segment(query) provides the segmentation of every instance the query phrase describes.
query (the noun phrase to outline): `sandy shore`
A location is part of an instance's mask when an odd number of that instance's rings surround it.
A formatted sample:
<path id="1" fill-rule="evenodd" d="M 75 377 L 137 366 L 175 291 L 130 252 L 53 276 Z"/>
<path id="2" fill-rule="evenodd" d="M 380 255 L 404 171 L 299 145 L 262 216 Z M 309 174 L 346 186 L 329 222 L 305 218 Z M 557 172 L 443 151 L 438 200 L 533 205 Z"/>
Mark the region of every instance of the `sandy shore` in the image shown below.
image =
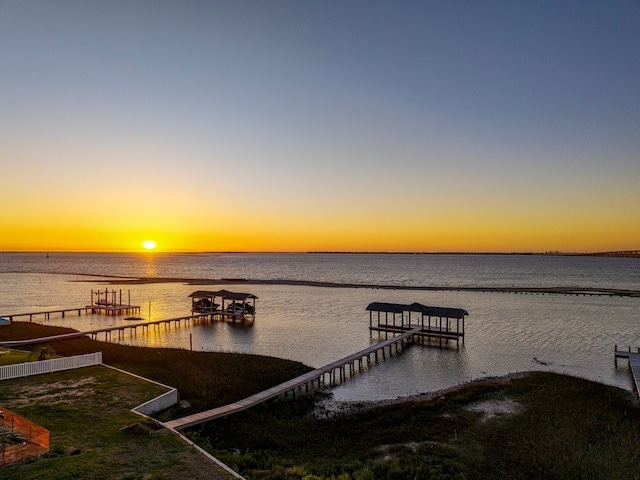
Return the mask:
<path id="1" fill-rule="evenodd" d="M 215 286 L 228 285 L 268 285 L 324 287 L 331 288 L 355 288 L 416 291 L 463 291 L 529 294 L 554 294 L 565 295 L 598 296 L 640 297 L 640 290 L 582 287 L 497 287 L 446 286 L 430 285 L 432 286 L 370 284 L 327 282 L 303 280 L 271 279 L 252 279 L 236 278 L 208 279 L 161 277 L 125 277 L 105 275 L 82 274 L 75 275 L 92 278 L 78 281 L 101 283 L 113 285 L 129 285 L 161 283 L 179 283 L 198 286 L 207 285 Z"/>
<path id="2" fill-rule="evenodd" d="M 398 397 L 394 399 L 371 401 L 336 401 L 332 395 L 328 395 L 323 401 L 318 402 L 315 413 L 319 417 L 329 417 L 338 414 L 347 414 L 378 407 L 408 403 L 419 402 L 427 402 L 436 399 L 444 400 L 450 394 L 455 393 L 465 388 L 480 385 L 505 385 L 517 379 L 524 378 L 534 373 L 531 371 L 512 373 L 502 376 L 478 378 L 436 391 L 420 393 L 414 395 Z"/>

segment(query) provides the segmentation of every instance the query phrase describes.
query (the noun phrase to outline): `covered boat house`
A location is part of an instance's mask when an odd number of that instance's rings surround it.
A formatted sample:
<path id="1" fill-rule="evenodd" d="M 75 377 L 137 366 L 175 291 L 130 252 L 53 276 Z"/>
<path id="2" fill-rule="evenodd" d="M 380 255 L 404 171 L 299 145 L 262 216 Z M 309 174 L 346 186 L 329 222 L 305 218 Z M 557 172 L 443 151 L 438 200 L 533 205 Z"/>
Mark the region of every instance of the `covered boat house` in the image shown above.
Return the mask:
<path id="1" fill-rule="evenodd" d="M 255 314 L 255 301 L 258 297 L 252 294 L 246 293 L 236 293 L 225 290 L 211 291 L 206 291 L 200 290 L 188 295 L 192 300 L 192 313 L 198 313 L 209 314 L 223 318 L 230 318 L 234 320 L 238 318 L 242 319 Z"/>
<path id="2" fill-rule="evenodd" d="M 419 303 L 405 304 L 374 302 L 366 307 L 370 316 L 370 331 L 376 331 L 388 333 L 399 333 L 421 327 L 417 334 L 424 345 L 424 338 L 436 340 L 441 344 L 454 339 L 458 346 L 460 339 L 464 340 L 465 330 L 465 316 L 469 315 L 466 310 L 457 308 L 448 308 L 427 306 Z"/>

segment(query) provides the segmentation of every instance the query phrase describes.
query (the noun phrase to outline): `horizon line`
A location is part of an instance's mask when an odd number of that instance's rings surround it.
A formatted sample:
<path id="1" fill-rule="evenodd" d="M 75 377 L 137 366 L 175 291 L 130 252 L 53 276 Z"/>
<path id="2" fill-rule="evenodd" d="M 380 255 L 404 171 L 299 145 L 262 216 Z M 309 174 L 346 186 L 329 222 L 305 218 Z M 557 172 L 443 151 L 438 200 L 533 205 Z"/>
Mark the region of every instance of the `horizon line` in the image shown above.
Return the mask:
<path id="1" fill-rule="evenodd" d="M 314 251 L 276 251 L 208 250 L 197 251 L 165 250 L 0 250 L 0 254 L 127 254 L 145 254 L 149 255 L 160 254 L 192 255 L 203 254 L 320 254 L 385 255 L 509 255 L 565 255 L 569 256 L 590 255 L 600 255 L 633 254 L 640 257 L 640 250 L 627 249 L 625 250 L 590 251 L 563 251 L 557 250 L 535 251 L 411 251 L 377 251 L 324 250 Z"/>

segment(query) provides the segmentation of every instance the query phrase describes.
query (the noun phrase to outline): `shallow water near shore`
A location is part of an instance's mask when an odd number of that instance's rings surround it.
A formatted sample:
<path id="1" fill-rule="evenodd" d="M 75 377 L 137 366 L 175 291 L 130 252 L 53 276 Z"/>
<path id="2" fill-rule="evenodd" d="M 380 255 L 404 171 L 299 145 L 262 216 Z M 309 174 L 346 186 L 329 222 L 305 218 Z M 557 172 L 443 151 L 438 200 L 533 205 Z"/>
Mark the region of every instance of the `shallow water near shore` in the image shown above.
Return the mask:
<path id="1" fill-rule="evenodd" d="M 253 293 L 258 296 L 256 320 L 246 323 L 215 322 L 210 325 L 171 327 L 132 336 L 127 333 L 121 343 L 150 346 L 249 353 L 282 357 L 318 367 L 365 348 L 384 337 L 369 333 L 369 315 L 365 308 L 372 301 L 414 303 L 467 309 L 466 338 L 459 348 L 441 348 L 417 345 L 357 376 L 332 391 L 338 402 L 386 400 L 450 387 L 478 378 L 531 370 L 552 370 L 630 389 L 632 380 L 624 362 L 614 367 L 613 346 L 640 346 L 640 298 L 499 293 L 459 291 L 422 291 L 249 284 L 224 285 L 227 290 Z M 175 255 L 59 254 L 4 254 L 0 254 L 0 315 L 59 308 L 79 307 L 90 303 L 92 289 L 115 289 L 124 299 L 141 306 L 140 317 L 153 320 L 190 314 L 190 293 L 198 289 L 220 289 L 216 286 L 163 283 L 106 286 L 85 274 L 143 277 L 286 279 L 386 285 L 544 287 L 557 286 L 640 289 L 640 259 L 541 256 L 441 255 L 224 254 Z M 45 323 L 83 330 L 130 323 L 123 318 L 69 313 L 65 317 L 55 316 Z"/>

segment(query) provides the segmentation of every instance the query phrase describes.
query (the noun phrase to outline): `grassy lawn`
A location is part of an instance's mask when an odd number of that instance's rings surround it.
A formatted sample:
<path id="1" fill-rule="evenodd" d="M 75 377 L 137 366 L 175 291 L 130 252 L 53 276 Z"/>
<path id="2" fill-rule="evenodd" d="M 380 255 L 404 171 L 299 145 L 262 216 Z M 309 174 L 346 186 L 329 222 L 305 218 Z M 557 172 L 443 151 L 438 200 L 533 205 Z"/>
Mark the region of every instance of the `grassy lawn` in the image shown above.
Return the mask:
<path id="1" fill-rule="evenodd" d="M 0 348 L 0 366 L 28 362 L 32 361 L 37 360 L 38 356 L 30 351 L 19 350 L 4 348 Z"/>
<path id="2" fill-rule="evenodd" d="M 226 478 L 225 474 L 217 472 L 213 465 L 171 432 L 155 429 L 155 424 L 130 411 L 134 407 L 164 392 L 164 388 L 103 366 L 96 366 L 62 372 L 3 381 L 0 390 L 0 405 L 21 415 L 50 430 L 51 453 L 36 460 L 1 467 L 0 477 L 4 479 L 76 479 L 80 478 L 105 479 Z"/>

